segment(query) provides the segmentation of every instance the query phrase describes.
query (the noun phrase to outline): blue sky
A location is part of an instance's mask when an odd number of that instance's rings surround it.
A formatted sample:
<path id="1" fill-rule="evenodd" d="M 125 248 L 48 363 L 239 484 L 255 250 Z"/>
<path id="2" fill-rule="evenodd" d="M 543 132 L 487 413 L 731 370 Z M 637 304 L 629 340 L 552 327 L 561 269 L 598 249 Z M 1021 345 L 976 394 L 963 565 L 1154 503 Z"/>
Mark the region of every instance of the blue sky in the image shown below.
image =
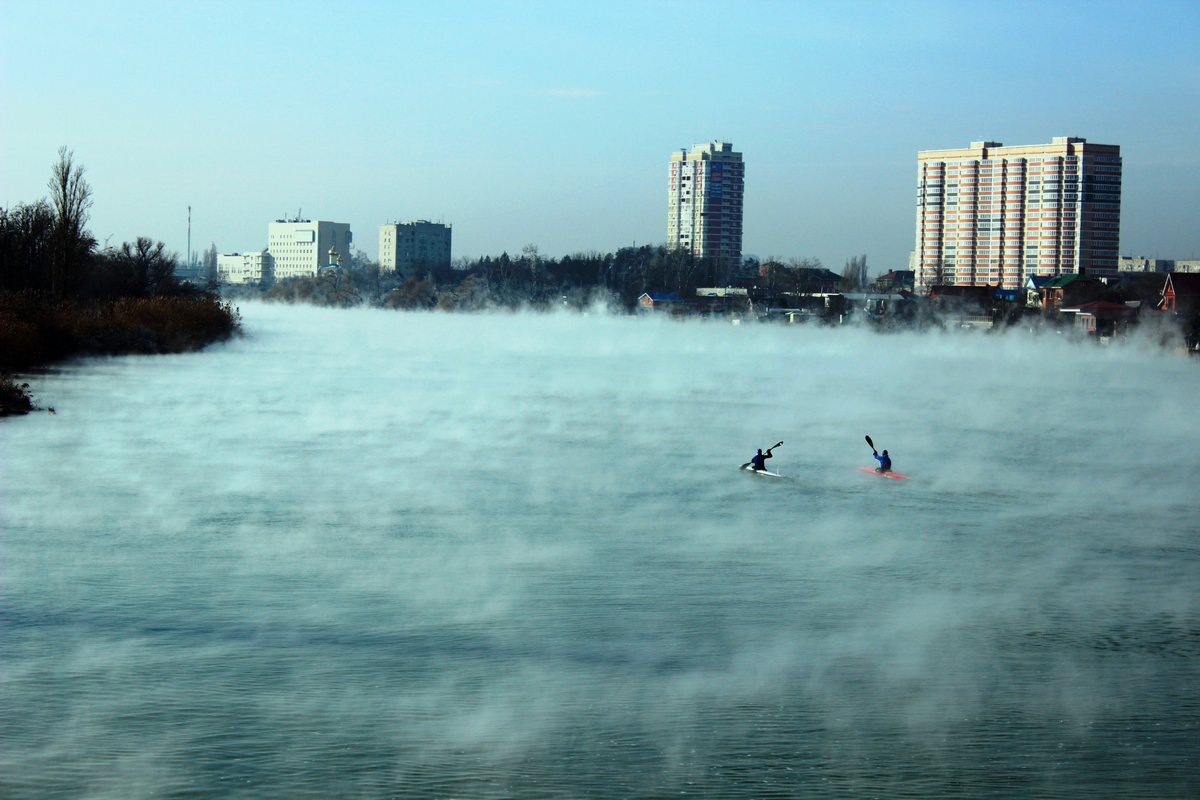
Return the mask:
<path id="1" fill-rule="evenodd" d="M 673 2 L 95 2 L 4 0 L 0 33 L 0 205 L 42 198 L 59 145 L 73 149 L 94 188 L 93 234 L 113 244 L 146 234 L 184 253 L 191 205 L 193 250 L 215 243 L 222 252 L 265 248 L 267 222 L 294 214 L 351 223 L 357 246 L 375 258 L 379 225 L 389 220 L 434 219 L 454 225 L 454 257 L 517 252 L 529 243 L 551 256 L 665 241 L 667 161 L 673 150 L 716 139 L 730 140 L 747 161 L 744 252 L 761 256 L 816 257 L 839 271 L 848 257 L 866 252 L 871 273 L 905 267 L 914 232 L 916 152 L 964 145 L 979 138 L 1024 145 L 1067 134 L 1122 147 L 1124 177 L 1121 253 L 1166 258 L 1200 257 L 1200 2 Z"/>

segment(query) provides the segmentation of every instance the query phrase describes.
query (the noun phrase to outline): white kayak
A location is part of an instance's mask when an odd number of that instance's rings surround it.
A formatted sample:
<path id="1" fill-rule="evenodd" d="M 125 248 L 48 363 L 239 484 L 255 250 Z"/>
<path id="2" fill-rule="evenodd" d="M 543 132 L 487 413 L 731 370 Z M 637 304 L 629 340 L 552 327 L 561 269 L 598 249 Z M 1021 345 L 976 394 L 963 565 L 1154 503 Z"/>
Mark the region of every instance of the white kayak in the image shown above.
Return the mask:
<path id="1" fill-rule="evenodd" d="M 760 476 L 778 478 L 782 478 L 786 476 L 766 470 L 758 470 L 748 466 L 744 466 L 740 469 Z"/>

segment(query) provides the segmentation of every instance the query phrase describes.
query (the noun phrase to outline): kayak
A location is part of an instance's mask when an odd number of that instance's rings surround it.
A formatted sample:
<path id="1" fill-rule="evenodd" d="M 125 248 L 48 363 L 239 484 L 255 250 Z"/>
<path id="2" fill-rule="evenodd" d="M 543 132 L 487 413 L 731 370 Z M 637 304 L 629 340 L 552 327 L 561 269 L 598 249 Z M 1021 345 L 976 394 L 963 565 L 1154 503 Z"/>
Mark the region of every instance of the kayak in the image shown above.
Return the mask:
<path id="1" fill-rule="evenodd" d="M 740 469 L 760 476 L 778 478 L 783 478 L 783 475 L 765 470 L 757 470 L 749 466 L 745 466 Z"/>
<path id="2" fill-rule="evenodd" d="M 893 472 L 879 472 L 874 469 L 867 467 L 860 467 L 858 471 L 875 475 L 879 477 L 897 480 L 909 480 L 908 476 Z"/>

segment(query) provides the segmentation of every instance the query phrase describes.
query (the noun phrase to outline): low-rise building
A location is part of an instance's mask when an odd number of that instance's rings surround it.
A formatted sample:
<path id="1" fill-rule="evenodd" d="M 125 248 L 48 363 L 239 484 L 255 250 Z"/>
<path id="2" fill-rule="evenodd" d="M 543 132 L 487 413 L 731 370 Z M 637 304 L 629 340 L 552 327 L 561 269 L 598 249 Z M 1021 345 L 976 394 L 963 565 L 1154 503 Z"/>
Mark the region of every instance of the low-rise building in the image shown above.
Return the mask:
<path id="1" fill-rule="evenodd" d="M 885 293 L 902 291 L 913 291 L 915 282 L 915 271 L 911 270 L 891 270 L 877 277 L 872 285 L 875 291 Z"/>
<path id="2" fill-rule="evenodd" d="M 1047 310 L 1052 310 L 1070 306 L 1075 306 L 1101 298 L 1107 287 L 1101 280 L 1084 276 L 1073 272 L 1053 276 L 1041 286 L 1042 307 Z"/>
<path id="3" fill-rule="evenodd" d="M 647 292 L 639 296 L 637 303 L 639 310 L 647 311 L 656 310 L 670 310 L 685 307 L 684 299 L 676 292 Z"/>
<path id="4" fill-rule="evenodd" d="M 1140 257 L 1121 256 L 1118 263 L 1118 272 L 1144 272 L 1165 274 L 1170 273 L 1200 273 L 1200 259 L 1163 259 Z"/>
<path id="5" fill-rule="evenodd" d="M 1166 273 L 1172 271 L 1174 262 L 1170 260 L 1143 257 L 1119 256 L 1117 268 L 1119 273 L 1134 272 Z"/>
<path id="6" fill-rule="evenodd" d="M 1166 276 L 1165 283 L 1159 305 L 1160 310 L 1185 315 L 1200 313 L 1200 274 L 1190 273 L 1171 273 Z"/>
<path id="7" fill-rule="evenodd" d="M 269 284 L 272 280 L 271 255 L 266 249 L 258 252 L 221 254 L 217 256 L 217 277 L 219 282 L 227 284 Z"/>
<path id="8" fill-rule="evenodd" d="M 1101 300 L 1096 300 L 1079 305 L 1060 308 L 1060 313 L 1065 317 L 1073 317 L 1075 330 L 1085 335 L 1104 338 L 1122 334 L 1131 322 L 1137 318 L 1138 308 L 1127 305 Z"/>

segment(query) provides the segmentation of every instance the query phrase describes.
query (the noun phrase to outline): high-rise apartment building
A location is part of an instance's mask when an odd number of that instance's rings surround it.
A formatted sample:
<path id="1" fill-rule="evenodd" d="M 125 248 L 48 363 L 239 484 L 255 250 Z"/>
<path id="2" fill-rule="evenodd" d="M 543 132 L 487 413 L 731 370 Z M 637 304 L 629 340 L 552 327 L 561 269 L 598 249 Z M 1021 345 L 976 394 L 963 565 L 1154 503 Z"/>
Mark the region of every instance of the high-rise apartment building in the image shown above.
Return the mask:
<path id="1" fill-rule="evenodd" d="M 1100 277 L 1117 275 L 1122 161 L 1119 146 L 1089 143 L 1078 137 L 1054 137 L 1050 144 L 1006 147 L 996 142 L 974 142 L 966 149 L 919 151 L 916 232 L 916 245 L 912 261 L 917 289 L 938 285 L 996 285 L 1010 290 L 1023 286 L 1029 276 L 1077 273 Z"/>
<path id="2" fill-rule="evenodd" d="M 682 149 L 672 154 L 669 167 L 669 185 L 667 242 L 669 248 L 687 250 L 695 256 L 725 259 L 730 266 L 740 263 L 742 248 L 744 169 L 742 154 L 733 150 L 731 143 L 715 141 L 708 144 L 697 144 L 689 151 Z"/>
<path id="3" fill-rule="evenodd" d="M 448 266 L 451 262 L 451 227 L 440 223 L 419 220 L 405 223 L 388 223 L 380 226 L 379 241 L 379 261 L 382 270 L 396 272 L 402 276 L 409 277 L 421 270 L 437 266 Z"/>
<path id="4" fill-rule="evenodd" d="M 349 224 L 323 221 L 293 219 L 289 220 L 278 220 L 269 224 L 268 239 L 268 252 L 271 258 L 275 281 L 300 276 L 315 276 L 320 268 L 329 264 L 331 249 L 335 251 L 342 264 L 348 264 L 351 255 L 352 235 Z"/>

